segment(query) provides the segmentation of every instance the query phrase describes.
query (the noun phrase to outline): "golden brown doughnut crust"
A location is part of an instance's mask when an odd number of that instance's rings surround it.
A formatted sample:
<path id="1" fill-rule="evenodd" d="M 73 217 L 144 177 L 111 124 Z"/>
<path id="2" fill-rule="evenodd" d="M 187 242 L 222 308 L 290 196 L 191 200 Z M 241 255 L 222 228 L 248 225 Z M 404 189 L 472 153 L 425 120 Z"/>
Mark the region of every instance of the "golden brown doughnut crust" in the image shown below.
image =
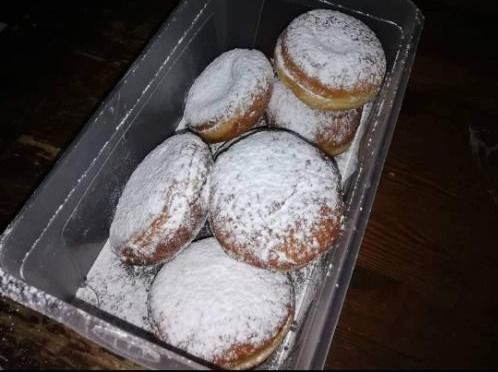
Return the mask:
<path id="1" fill-rule="evenodd" d="M 244 370 L 256 367 L 265 361 L 280 345 L 289 331 L 294 320 L 294 304 L 288 304 L 288 316 L 274 336 L 262 344 L 256 346 L 249 344 L 235 345 L 222 355 L 216 358 L 213 362 L 213 364 L 221 368 L 229 370 Z M 158 340 L 162 340 L 160 333 L 156 326 L 152 325 L 153 333 Z M 150 306 L 148 306 L 149 318 L 151 313 Z"/>
<path id="2" fill-rule="evenodd" d="M 154 265 L 170 260 L 187 244 L 194 239 L 207 218 L 207 205 L 209 196 L 208 177 L 213 161 L 208 145 L 193 133 L 187 132 L 169 137 L 146 156 L 133 172 L 127 182 L 119 199 L 109 233 L 109 239 L 114 250 L 124 262 L 134 265 Z"/>
<path id="3" fill-rule="evenodd" d="M 282 342 L 290 329 L 291 326 L 294 319 L 294 308 L 289 305 L 288 308 L 288 317 L 273 338 L 269 339 L 264 343 L 256 347 L 250 344 L 236 345 L 230 349 L 223 355 L 215 359 L 214 364 L 221 367 L 221 368 L 233 370 L 242 370 L 254 368 L 266 360 Z"/>
<path id="4" fill-rule="evenodd" d="M 231 348 L 223 355 L 217 358 L 213 362 L 213 364 L 221 368 L 228 370 L 245 370 L 254 368 L 261 364 L 280 346 L 291 327 L 294 320 L 294 308 L 289 305 L 289 314 L 286 320 L 275 335 L 275 336 L 264 343 L 256 347 L 250 344 L 236 345 Z M 153 325 L 153 334 L 158 340 L 163 341 L 157 328 Z M 150 318 L 150 308 L 148 308 Z M 235 357 L 230 357 L 235 355 Z"/>
<path id="5" fill-rule="evenodd" d="M 207 143 L 214 143 L 227 141 L 238 136 L 253 127 L 263 115 L 271 97 L 272 87 L 270 84 L 267 89 L 261 94 L 256 96 L 251 104 L 245 111 L 237 113 L 225 119 L 221 119 L 220 121 L 203 123 L 190 128 L 193 131 L 203 138 Z"/>
<path id="6" fill-rule="evenodd" d="M 285 46 L 285 31 L 277 43 L 275 51 L 276 71 L 279 78 L 299 99 L 312 108 L 325 111 L 346 110 L 360 107 L 374 98 L 379 88 L 366 83 L 360 84 L 355 90 L 333 89 L 327 87 L 319 81 L 306 75 L 291 58 Z"/>
<path id="7" fill-rule="evenodd" d="M 347 151 L 352 142 L 353 138 L 352 137 L 349 141 L 341 145 L 330 145 L 330 143 L 325 140 L 321 143 L 316 142 L 318 147 L 319 147 L 325 152 L 331 156 L 335 156 Z"/>
<path id="8" fill-rule="evenodd" d="M 333 123 L 328 123 L 331 125 L 324 125 L 324 129 L 317 134 L 314 140 L 318 147 L 328 154 L 334 156 L 346 151 L 353 140 L 361 119 L 362 109 L 358 109 L 354 116 L 351 118 L 349 123 L 341 123 L 342 127 L 347 129 L 347 134 L 341 142 L 337 142 L 336 137 L 337 126 Z M 348 116 L 345 115 L 337 120 L 349 120 Z"/>
<path id="9" fill-rule="evenodd" d="M 131 265 L 153 265 L 167 262 L 174 258 L 181 248 L 192 240 L 193 227 L 202 224 L 205 218 L 205 214 L 203 209 L 199 203 L 195 203 L 191 205 L 191 222 L 190 226 L 182 226 L 166 241 L 161 242 L 156 248 L 154 254 L 141 255 L 140 252 L 129 248 L 125 245 L 117 249 L 121 252 L 121 257 L 124 262 Z M 148 229 L 136 234 L 132 241 L 135 246 L 146 246 L 153 236 L 158 233 L 159 226 L 164 225 L 168 218 L 168 209 L 166 208 L 155 218 Z"/>
<path id="10" fill-rule="evenodd" d="M 361 108 L 343 111 L 325 111 L 312 109 L 297 98 L 294 93 L 281 82 L 278 81 L 274 83 L 272 97 L 267 109 L 267 119 L 270 126 L 290 130 L 297 133 L 305 139 L 316 145 L 323 151 L 332 156 L 334 156 L 346 150 L 354 138 L 355 134 L 360 123 L 363 109 Z"/>
<path id="11" fill-rule="evenodd" d="M 312 237 L 315 238 L 319 245 L 318 251 L 313 252 L 307 249 L 307 242 L 303 242 L 295 236 L 299 235 L 299 229 L 293 229 L 289 230 L 284 240 L 286 242 L 278 249 L 295 262 L 286 264 L 271 259 L 264 261 L 253 255 L 247 249 L 247 247 L 232 243 L 229 234 L 221 228 L 222 221 L 210 221 L 210 225 L 214 235 L 228 254 L 235 259 L 239 260 L 254 266 L 274 271 L 286 272 L 293 271 L 307 265 L 323 253 L 327 251 L 330 247 L 338 238 L 341 232 L 341 220 L 333 216 L 342 216 L 344 209 L 343 201 L 339 201 L 336 209 L 333 211 L 325 207 L 322 208 L 322 217 L 320 221 L 315 224 L 315 228 L 310 232 Z"/>

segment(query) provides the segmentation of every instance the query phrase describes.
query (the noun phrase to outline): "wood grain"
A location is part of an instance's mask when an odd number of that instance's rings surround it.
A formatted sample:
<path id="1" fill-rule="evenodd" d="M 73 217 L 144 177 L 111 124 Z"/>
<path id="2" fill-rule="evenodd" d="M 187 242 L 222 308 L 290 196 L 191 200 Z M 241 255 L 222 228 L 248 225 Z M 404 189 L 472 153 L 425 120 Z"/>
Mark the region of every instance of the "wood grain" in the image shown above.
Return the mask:
<path id="1" fill-rule="evenodd" d="M 486 368 L 498 366 L 498 325 L 495 320 L 498 309 L 496 264 L 498 256 L 494 227 L 498 225 L 498 206 L 496 195 L 498 188 L 498 151 L 492 149 L 498 144 L 496 86 L 490 85 L 487 80 L 497 81 L 496 64 L 498 60 L 496 41 L 490 45 L 492 17 L 436 2 L 418 1 L 426 17 L 426 25 L 414 68 L 356 268 L 329 357 L 328 368 L 393 368 L 430 367 Z M 471 138 L 474 131 L 479 138 Z"/>
<path id="2" fill-rule="evenodd" d="M 42 368 L 67 369 L 139 369 L 136 365 L 120 357 L 116 356 L 93 344 L 67 328 L 50 320 L 43 316 L 3 298 L 0 302 L 0 332 L 2 336 L 0 344 L 0 364 L 7 369 L 38 369 Z"/>
<path id="3" fill-rule="evenodd" d="M 418 4 L 426 16 L 426 24 L 415 64 L 357 264 L 328 359 L 327 368 L 357 368 L 498 367 L 498 322 L 497 270 L 498 254 L 495 229 L 498 225 L 498 107 L 497 85 L 498 45 L 495 28 L 498 6 L 446 0 L 418 0 Z M 0 79 L 4 88 L 0 91 L 0 142 L 0 227 L 7 224 L 118 79 L 174 5 L 176 1 L 109 1 L 103 5 L 95 1 L 77 1 L 65 6 L 21 0 L 1 11 L 10 27 L 0 33 L 0 46 L 7 51 L 0 60 Z M 5 299 L 0 299 L 0 366 L 12 368 L 135 368 L 133 364 L 96 346 L 65 327 Z"/>

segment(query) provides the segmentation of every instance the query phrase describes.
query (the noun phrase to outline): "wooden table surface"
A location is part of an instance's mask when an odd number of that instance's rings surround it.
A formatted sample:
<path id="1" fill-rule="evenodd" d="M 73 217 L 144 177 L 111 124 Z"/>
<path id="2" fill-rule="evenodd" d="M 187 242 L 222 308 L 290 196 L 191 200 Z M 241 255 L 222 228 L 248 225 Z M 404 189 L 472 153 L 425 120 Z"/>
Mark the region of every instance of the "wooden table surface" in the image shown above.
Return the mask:
<path id="1" fill-rule="evenodd" d="M 498 46 L 496 27 L 497 6 L 456 0 L 418 0 L 418 4 L 426 16 L 426 23 L 412 75 L 357 264 L 329 356 L 328 368 L 498 367 L 498 247 L 495 230 L 498 226 Z M 101 101 L 114 85 L 173 7 L 176 1 L 108 1 L 103 5 L 96 1 L 53 3 L 19 0 L 12 4 L 0 4 L 0 21 L 9 25 L 0 35 L 0 227 L 5 227 Z M 67 328 L 6 299 L 0 299 L 0 366 L 14 368 L 134 368 L 133 364 L 90 343 Z"/>

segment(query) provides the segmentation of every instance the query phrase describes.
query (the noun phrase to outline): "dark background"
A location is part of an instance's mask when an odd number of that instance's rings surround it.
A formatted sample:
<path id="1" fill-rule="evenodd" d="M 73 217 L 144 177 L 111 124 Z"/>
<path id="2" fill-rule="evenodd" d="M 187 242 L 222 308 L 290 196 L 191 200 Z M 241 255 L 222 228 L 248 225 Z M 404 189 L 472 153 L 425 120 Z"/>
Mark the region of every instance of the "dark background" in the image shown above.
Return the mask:
<path id="1" fill-rule="evenodd" d="M 418 0 L 417 4 L 425 15 L 426 21 L 416 60 L 369 224 L 329 357 L 328 368 L 489 367 L 498 367 L 498 245 L 496 235 L 498 224 L 498 36 L 497 29 L 498 1 Z M 44 2 L 19 0 L 0 2 L 0 21 L 8 25 L 0 34 L 0 227 L 5 227 L 153 34 L 177 2 L 153 0 Z M 134 365 L 86 341 L 68 329 L 5 299 L 0 299 L 0 366 L 15 368 L 122 368 Z"/>

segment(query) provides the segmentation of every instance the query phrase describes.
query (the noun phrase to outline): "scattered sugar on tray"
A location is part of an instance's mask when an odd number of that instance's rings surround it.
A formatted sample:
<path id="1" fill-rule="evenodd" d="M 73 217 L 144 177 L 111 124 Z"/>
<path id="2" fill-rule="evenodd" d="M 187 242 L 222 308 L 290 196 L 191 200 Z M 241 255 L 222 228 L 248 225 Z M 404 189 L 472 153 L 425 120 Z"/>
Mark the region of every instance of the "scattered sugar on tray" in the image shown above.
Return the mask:
<path id="1" fill-rule="evenodd" d="M 313 265 L 308 265 L 298 270 L 292 271 L 290 274 L 290 276 L 294 285 L 296 297 L 296 305 L 298 305 L 298 300 L 302 297 L 302 293 L 310 281 L 314 270 L 315 270 L 315 264 L 311 264 Z M 299 306 L 296 306 L 296 314 L 299 310 Z"/>
<path id="2" fill-rule="evenodd" d="M 297 270 L 293 271 L 288 274 L 290 276 L 294 286 L 295 294 L 295 330 L 299 330 L 308 312 L 309 307 L 315 298 L 315 294 L 319 286 L 319 284 L 325 274 L 327 256 L 323 255 L 311 264 Z M 299 332 L 289 332 L 279 348 L 272 356 L 262 367 L 265 369 L 278 369 L 287 358 L 295 343 Z"/>
<path id="3" fill-rule="evenodd" d="M 113 315 L 130 323 L 140 328 L 147 330 L 151 329 L 148 321 L 147 304 L 148 292 L 154 276 L 158 269 L 157 267 L 137 267 L 127 265 L 121 262 L 119 258 L 112 249 L 108 241 L 100 253 L 88 274 L 85 283 L 78 290 L 76 294 L 77 298 Z"/>
<path id="4" fill-rule="evenodd" d="M 336 156 L 335 159 L 340 173 L 343 187 L 347 181 L 356 170 L 358 166 L 358 155 L 360 144 L 365 132 L 368 118 L 372 108 L 372 103 L 367 103 L 369 104 L 364 105 L 362 115 L 358 129 L 352 142 L 348 149 L 343 153 Z"/>
<path id="5" fill-rule="evenodd" d="M 175 128 L 175 132 L 177 132 L 182 131 L 186 129 L 186 124 L 187 124 L 185 119 L 186 118 L 182 117 L 178 124 L 176 130 Z"/>

